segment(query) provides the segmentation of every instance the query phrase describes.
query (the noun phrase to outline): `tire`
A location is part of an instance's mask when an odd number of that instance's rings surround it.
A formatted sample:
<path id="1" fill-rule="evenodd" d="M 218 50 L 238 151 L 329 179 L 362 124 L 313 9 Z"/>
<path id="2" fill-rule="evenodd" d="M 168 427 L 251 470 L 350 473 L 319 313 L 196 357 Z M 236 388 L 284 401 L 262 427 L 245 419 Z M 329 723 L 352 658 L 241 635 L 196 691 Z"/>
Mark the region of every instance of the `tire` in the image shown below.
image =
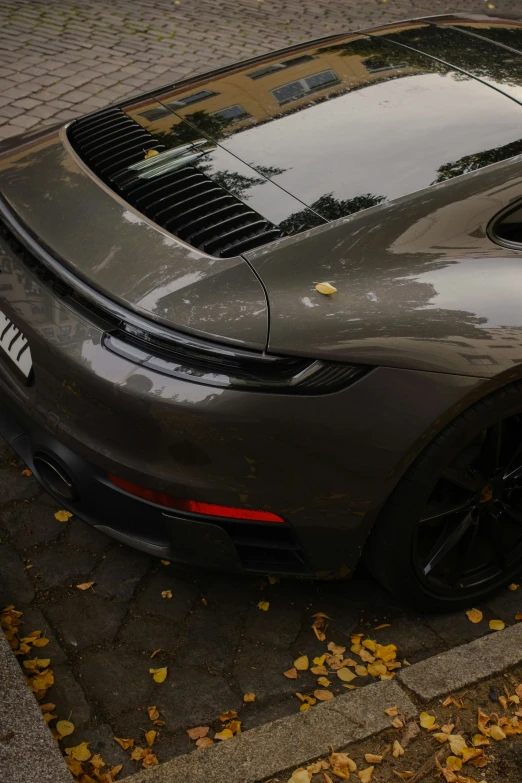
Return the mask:
<path id="1" fill-rule="evenodd" d="M 364 559 L 373 576 L 400 600 L 425 611 L 437 612 L 471 608 L 476 602 L 512 582 L 522 571 L 522 444 L 522 384 L 518 382 L 502 388 L 474 404 L 451 422 L 419 455 L 394 490 L 375 524 L 365 548 Z M 444 511 L 449 498 L 455 505 L 455 511 Z M 486 557 L 491 557 L 491 565 L 486 567 Z M 480 558 L 484 559 L 483 568 L 479 568 Z M 520 483 L 516 474 L 520 464 Z M 459 568 L 463 574 L 455 580 Z M 458 542 L 451 548 L 453 539 Z"/>

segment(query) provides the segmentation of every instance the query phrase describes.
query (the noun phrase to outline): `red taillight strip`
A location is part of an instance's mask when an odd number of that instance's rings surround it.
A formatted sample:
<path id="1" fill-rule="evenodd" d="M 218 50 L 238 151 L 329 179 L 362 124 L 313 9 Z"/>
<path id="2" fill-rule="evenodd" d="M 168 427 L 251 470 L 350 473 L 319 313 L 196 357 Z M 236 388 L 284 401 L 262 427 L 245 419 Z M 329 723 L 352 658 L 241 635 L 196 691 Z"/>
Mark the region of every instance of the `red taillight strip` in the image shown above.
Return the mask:
<path id="1" fill-rule="evenodd" d="M 116 486 L 131 494 L 153 503 L 173 509 L 210 516 L 216 516 L 226 518 L 275 523 L 283 523 L 284 519 L 276 514 L 267 511 L 225 506 L 180 498 L 145 488 L 128 481 L 113 474 L 108 474 L 109 480 Z"/>

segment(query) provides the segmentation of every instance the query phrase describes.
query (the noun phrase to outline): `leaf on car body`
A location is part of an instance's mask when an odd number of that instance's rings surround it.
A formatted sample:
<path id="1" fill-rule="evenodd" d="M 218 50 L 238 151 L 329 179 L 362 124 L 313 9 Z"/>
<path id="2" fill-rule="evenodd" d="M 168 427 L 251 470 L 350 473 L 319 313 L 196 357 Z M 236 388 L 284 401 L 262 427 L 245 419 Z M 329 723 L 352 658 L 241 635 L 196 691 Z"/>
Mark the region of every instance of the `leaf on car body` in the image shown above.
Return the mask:
<path id="1" fill-rule="evenodd" d="M 336 288 L 326 281 L 321 283 L 317 283 L 315 287 L 318 292 L 324 295 L 331 295 L 337 292 L 337 288 Z"/>

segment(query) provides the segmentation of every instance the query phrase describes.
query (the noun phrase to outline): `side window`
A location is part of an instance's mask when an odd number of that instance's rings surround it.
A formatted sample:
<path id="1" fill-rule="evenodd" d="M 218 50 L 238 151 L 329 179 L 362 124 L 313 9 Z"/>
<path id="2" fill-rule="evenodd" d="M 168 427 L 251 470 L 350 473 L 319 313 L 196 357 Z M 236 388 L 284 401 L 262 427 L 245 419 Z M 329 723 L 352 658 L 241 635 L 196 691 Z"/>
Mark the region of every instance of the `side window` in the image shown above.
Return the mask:
<path id="1" fill-rule="evenodd" d="M 490 232 L 493 239 L 502 243 L 516 244 L 520 245 L 520 249 L 522 249 L 522 201 L 517 206 L 505 212 L 494 222 Z"/>

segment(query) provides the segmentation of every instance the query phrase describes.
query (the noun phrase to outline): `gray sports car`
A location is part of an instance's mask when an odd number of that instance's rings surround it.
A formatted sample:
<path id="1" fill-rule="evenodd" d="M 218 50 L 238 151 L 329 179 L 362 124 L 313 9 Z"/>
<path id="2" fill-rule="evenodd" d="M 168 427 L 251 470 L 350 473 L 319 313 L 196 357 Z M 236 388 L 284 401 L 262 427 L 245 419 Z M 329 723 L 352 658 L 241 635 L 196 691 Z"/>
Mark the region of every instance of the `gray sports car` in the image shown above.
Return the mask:
<path id="1" fill-rule="evenodd" d="M 0 431 L 54 498 L 81 518 L 123 542 L 167 559 L 236 571 L 328 578 L 348 576 L 362 556 L 375 576 L 396 595 L 429 610 L 463 607 L 516 578 L 522 567 L 522 22 L 483 16 L 441 16 L 323 38 L 179 82 L 78 119 L 63 127 L 28 133 L 4 143 L 0 155 Z"/>

